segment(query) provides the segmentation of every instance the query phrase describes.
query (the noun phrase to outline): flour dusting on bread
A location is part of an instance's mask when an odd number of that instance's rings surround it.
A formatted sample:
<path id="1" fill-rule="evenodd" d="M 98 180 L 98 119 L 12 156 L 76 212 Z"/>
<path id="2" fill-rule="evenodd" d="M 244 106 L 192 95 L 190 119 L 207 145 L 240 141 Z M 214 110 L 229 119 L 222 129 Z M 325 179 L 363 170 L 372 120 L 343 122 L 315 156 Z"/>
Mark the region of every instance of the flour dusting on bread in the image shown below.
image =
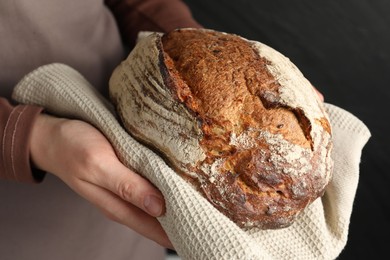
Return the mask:
<path id="1" fill-rule="evenodd" d="M 201 29 L 181 29 L 165 34 L 152 34 L 139 42 L 126 60 L 117 67 L 110 80 L 110 94 L 124 125 L 130 134 L 162 155 L 176 172 L 186 179 L 218 209 L 241 227 L 280 228 L 290 225 L 303 209 L 322 194 L 331 177 L 332 165 L 330 154 L 332 149 L 330 124 L 322 104 L 309 82 L 288 58 L 266 45 L 231 34 Z"/>

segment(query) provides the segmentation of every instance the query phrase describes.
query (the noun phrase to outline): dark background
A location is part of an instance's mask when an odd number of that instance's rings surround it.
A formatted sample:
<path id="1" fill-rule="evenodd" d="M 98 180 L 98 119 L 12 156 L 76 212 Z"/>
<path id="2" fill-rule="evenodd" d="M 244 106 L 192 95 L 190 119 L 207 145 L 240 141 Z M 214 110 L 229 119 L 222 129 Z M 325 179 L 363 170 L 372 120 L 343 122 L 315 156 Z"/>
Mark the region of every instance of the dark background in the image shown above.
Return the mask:
<path id="1" fill-rule="evenodd" d="M 324 94 L 326 102 L 339 106 L 351 112 L 363 121 L 371 131 L 372 137 L 364 149 L 361 161 L 360 179 L 351 220 L 348 243 L 338 259 L 371 259 L 387 255 L 390 248 L 390 192 L 388 186 L 390 182 L 389 172 L 390 166 L 390 142 L 388 137 L 390 126 L 389 108 L 390 100 L 390 0 L 333 0 L 321 1 L 301 0 L 297 1 L 275 0 L 271 1 L 253 0 L 185 0 L 191 9 L 195 18 L 207 28 L 238 34 L 249 39 L 260 41 L 276 49 L 291 59 L 311 82 Z"/>

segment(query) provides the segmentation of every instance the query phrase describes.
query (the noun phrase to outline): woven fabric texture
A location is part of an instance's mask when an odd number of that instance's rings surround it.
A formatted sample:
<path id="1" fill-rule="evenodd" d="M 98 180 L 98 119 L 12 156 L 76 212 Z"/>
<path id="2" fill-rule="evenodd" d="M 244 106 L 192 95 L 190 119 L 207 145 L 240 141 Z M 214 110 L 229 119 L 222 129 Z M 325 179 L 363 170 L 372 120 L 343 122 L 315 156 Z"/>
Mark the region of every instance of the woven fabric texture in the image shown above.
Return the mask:
<path id="1" fill-rule="evenodd" d="M 182 179 L 156 154 L 133 139 L 121 126 L 110 102 L 100 96 L 85 78 L 72 68 L 62 64 L 50 64 L 39 68 L 24 77 L 14 90 L 13 98 L 21 103 L 41 105 L 49 112 L 58 116 L 85 120 L 101 130 L 114 147 L 120 160 L 127 166 L 145 177 L 161 190 L 166 200 L 166 214 L 159 219 L 179 255 L 183 259 L 241 259 L 335 259 L 346 245 L 350 217 L 359 177 L 359 166 L 362 149 L 370 137 L 370 132 L 360 120 L 348 112 L 333 105 L 326 104 L 333 130 L 334 146 L 333 157 L 335 164 L 333 178 L 323 197 L 318 199 L 307 208 L 290 227 L 276 230 L 241 229 L 212 206 L 186 182 Z"/>

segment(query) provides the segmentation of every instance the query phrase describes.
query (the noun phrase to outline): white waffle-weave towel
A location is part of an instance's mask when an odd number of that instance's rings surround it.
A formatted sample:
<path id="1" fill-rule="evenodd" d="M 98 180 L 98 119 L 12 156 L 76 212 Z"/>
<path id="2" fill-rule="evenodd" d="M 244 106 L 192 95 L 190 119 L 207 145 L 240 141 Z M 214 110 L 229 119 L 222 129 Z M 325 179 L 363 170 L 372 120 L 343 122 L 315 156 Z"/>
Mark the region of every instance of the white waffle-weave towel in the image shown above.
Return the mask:
<path id="1" fill-rule="evenodd" d="M 102 131 L 112 144 L 122 162 L 148 179 L 162 191 L 166 201 L 166 214 L 159 220 L 182 259 L 231 259 L 333 259 L 338 256 L 346 244 L 350 217 L 359 177 L 359 166 L 362 149 L 370 137 L 370 132 L 358 118 L 346 111 L 330 104 L 326 104 L 334 134 L 334 147 L 333 158 L 335 162 L 334 176 L 323 197 L 318 199 L 303 212 L 292 226 L 278 230 L 260 230 L 254 229 L 242 230 L 218 211 L 184 181 L 156 154 L 133 139 L 120 125 L 111 104 L 97 93 L 87 80 L 75 70 L 63 64 L 51 64 L 39 68 L 28 75 L 16 86 L 13 98 L 21 103 L 41 105 L 49 112 L 58 116 L 81 119 L 90 123 Z"/>

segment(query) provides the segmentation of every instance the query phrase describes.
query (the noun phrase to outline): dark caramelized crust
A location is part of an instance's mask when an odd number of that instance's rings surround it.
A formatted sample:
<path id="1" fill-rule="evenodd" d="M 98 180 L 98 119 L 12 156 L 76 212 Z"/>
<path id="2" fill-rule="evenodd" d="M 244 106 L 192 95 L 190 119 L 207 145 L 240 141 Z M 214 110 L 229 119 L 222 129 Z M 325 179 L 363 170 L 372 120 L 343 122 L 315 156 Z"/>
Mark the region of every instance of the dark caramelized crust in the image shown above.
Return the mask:
<path id="1" fill-rule="evenodd" d="M 165 82 L 177 100 L 186 105 L 187 109 L 199 120 L 203 135 L 200 144 L 206 155 L 206 159 L 196 165 L 188 165 L 188 169 L 198 174 L 197 184 L 207 198 L 222 212 L 242 227 L 278 228 L 290 225 L 298 213 L 317 197 L 322 195 L 328 179 L 317 174 L 307 174 L 321 171 L 318 164 L 323 161 L 320 157 L 329 156 L 313 150 L 313 142 L 311 134 L 312 125 L 302 110 L 289 107 L 278 102 L 280 83 L 276 80 L 267 67 L 269 61 L 259 55 L 248 41 L 238 36 L 205 30 L 177 30 L 162 36 L 164 72 L 166 76 Z M 303 151 L 300 155 L 305 162 L 300 163 L 299 157 L 293 165 L 282 157 L 292 155 L 284 151 L 289 144 L 301 147 Z M 269 144 L 268 134 L 281 136 L 288 144 Z M 218 174 L 211 177 L 202 170 L 207 165 L 217 165 Z M 324 132 L 330 133 L 329 123 L 325 117 L 317 121 L 324 128 Z M 244 136 L 255 141 L 248 143 L 232 140 L 238 136 Z M 329 152 L 332 145 L 322 139 Z"/>
<path id="2" fill-rule="evenodd" d="M 171 74 L 179 82 L 175 91 L 178 98 L 200 117 L 205 124 L 206 135 L 215 136 L 214 131 L 219 135 L 233 131 L 239 133 L 249 126 L 266 130 L 284 135 L 285 139 L 303 146 L 311 146 L 302 130 L 299 121 L 293 111 L 280 107 L 276 104 L 270 104 L 263 96 L 271 92 L 278 93 L 279 85 L 275 80 L 266 67 L 267 61 L 259 56 L 249 44 L 238 36 L 213 32 L 205 32 L 201 30 L 177 30 L 163 36 L 162 40 L 164 50 L 166 54 L 166 63 Z M 179 81 L 185 81 L 184 85 Z"/>

